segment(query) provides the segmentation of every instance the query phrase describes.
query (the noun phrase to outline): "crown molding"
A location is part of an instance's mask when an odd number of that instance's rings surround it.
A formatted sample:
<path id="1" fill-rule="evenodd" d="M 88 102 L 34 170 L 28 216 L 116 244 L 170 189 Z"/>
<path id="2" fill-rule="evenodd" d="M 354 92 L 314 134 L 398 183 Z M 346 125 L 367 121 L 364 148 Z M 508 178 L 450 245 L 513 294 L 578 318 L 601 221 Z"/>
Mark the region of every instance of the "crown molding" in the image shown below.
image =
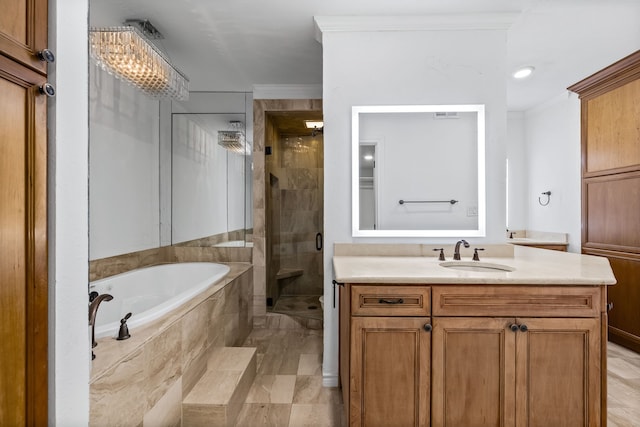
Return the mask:
<path id="1" fill-rule="evenodd" d="M 410 16 L 313 16 L 316 28 L 316 39 L 322 43 L 322 34 L 333 32 L 368 32 L 391 31 L 455 31 L 488 30 L 508 30 L 518 15 L 517 13 L 499 12 L 501 13 L 453 14 L 441 14 Z"/>

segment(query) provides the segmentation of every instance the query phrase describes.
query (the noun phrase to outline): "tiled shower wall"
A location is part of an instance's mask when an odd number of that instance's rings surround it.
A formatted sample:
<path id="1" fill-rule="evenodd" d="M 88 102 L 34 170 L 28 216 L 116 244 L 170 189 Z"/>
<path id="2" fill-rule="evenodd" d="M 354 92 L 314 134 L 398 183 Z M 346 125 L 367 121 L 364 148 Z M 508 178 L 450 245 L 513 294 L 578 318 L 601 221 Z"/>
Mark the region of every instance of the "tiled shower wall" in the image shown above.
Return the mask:
<path id="1" fill-rule="evenodd" d="M 273 155 L 267 157 L 267 172 L 278 178 L 279 188 L 274 190 L 279 192 L 276 203 L 280 204 L 275 214 L 279 214 L 279 236 L 273 236 L 272 257 L 279 257 L 279 269 L 302 269 L 303 275 L 279 281 L 281 283 L 270 283 L 281 295 L 321 295 L 323 290 L 322 277 L 322 251 L 316 250 L 316 234 L 322 232 L 323 201 L 323 147 L 322 134 L 314 136 L 281 135 L 274 143 Z"/>
<path id="2" fill-rule="evenodd" d="M 260 99 L 254 101 L 254 127 L 253 160 L 253 189 L 254 215 L 253 219 L 254 233 L 253 263 L 254 267 L 254 327 L 264 327 L 266 323 L 266 286 L 267 280 L 266 273 L 267 253 L 265 233 L 266 206 L 265 165 L 265 138 L 268 130 L 266 126 L 266 113 L 272 111 L 322 111 L 322 100 L 318 99 L 313 100 L 303 99 L 284 100 Z"/>

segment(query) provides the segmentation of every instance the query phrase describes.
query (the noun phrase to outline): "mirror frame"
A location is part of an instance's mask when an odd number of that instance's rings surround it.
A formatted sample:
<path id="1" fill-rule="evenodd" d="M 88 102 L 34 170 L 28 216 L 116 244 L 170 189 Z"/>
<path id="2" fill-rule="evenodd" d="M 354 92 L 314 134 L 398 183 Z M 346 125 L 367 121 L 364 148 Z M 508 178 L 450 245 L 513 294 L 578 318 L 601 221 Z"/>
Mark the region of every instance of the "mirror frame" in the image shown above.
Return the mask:
<path id="1" fill-rule="evenodd" d="M 486 237 L 486 196 L 485 173 L 485 106 L 481 104 L 464 104 L 462 105 L 400 105 L 378 106 L 352 106 L 352 237 L 358 237 Z M 477 179 L 478 189 L 478 228 L 465 230 L 439 230 L 429 229 L 407 230 L 386 230 L 382 229 L 370 230 L 360 230 L 359 172 L 360 120 L 360 114 L 391 113 L 428 113 L 430 112 L 477 112 L 477 165 L 478 175 Z"/>

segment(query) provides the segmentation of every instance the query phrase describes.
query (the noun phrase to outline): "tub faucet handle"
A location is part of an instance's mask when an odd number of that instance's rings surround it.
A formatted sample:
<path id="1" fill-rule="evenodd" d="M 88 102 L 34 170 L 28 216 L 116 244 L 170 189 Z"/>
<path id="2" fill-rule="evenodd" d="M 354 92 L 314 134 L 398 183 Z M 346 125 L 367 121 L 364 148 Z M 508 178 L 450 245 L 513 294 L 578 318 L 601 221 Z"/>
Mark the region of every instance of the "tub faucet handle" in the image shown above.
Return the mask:
<path id="1" fill-rule="evenodd" d="M 124 340 L 130 338 L 131 335 L 130 335 L 126 321 L 132 316 L 132 312 L 128 312 L 122 320 L 121 318 L 121 323 L 117 340 Z"/>

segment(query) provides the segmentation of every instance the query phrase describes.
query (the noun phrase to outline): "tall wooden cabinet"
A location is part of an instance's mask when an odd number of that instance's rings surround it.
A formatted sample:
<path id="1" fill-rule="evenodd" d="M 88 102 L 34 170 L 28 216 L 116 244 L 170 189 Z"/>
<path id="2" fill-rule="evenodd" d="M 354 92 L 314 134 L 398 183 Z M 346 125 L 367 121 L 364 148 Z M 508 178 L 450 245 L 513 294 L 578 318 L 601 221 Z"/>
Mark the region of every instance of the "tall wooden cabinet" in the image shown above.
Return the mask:
<path id="1" fill-rule="evenodd" d="M 609 302 L 613 304 L 609 316 L 609 339 L 640 353 L 640 92 L 640 50 L 568 88 L 579 94 L 581 101 L 582 179 L 582 253 L 604 256 L 608 258 L 618 283 L 609 289 Z"/>
<path id="2" fill-rule="evenodd" d="M 3 0 L 0 16 L 0 346 L 0 426 L 47 425 L 47 316 L 47 166 L 46 99 L 37 89 L 46 82 L 47 64 L 38 58 L 37 52 L 47 48 L 47 0 Z"/>

